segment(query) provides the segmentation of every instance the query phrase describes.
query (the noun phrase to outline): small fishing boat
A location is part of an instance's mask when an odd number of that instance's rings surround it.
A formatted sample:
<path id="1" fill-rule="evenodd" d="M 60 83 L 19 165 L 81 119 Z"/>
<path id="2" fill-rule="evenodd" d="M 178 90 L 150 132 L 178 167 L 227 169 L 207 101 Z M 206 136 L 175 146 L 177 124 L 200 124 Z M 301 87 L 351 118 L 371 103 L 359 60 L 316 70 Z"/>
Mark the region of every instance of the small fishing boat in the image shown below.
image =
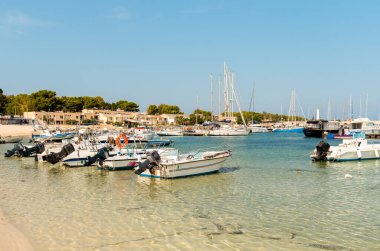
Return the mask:
<path id="1" fill-rule="evenodd" d="M 69 139 L 73 138 L 76 134 L 75 132 L 64 132 L 56 131 L 52 133 L 50 131 L 46 130 L 45 130 L 40 134 L 32 134 L 32 141 L 37 142 L 45 142 L 49 141 L 54 142 L 61 142 L 62 140 Z"/>
<path id="2" fill-rule="evenodd" d="M 207 132 L 204 130 L 184 130 L 183 133 L 184 136 L 203 136 L 207 135 Z"/>
<path id="3" fill-rule="evenodd" d="M 173 178 L 177 178 L 214 173 L 219 171 L 223 164 L 231 154 L 231 150 L 199 150 L 193 153 L 180 154 L 162 157 L 155 153 L 152 153 L 152 156 L 148 157 L 146 161 L 140 164 L 135 173 L 145 177 L 158 178 L 164 178 L 168 179 Z"/>
<path id="4" fill-rule="evenodd" d="M 183 136 L 183 130 L 180 128 L 166 128 L 168 129 L 163 129 L 156 132 L 157 135 L 160 136 Z"/>
<path id="5" fill-rule="evenodd" d="M 327 133 L 332 134 L 338 134 L 341 128 L 340 123 L 339 121 L 331 121 L 319 119 L 320 120 L 308 120 L 305 125 L 303 131 L 303 132 L 306 137 L 310 137 L 321 138 Z"/>
<path id="6" fill-rule="evenodd" d="M 251 133 L 265 133 L 269 132 L 268 128 L 265 127 L 259 124 L 250 124 L 249 126 L 248 124 L 248 129 L 249 129 Z"/>
<path id="7" fill-rule="evenodd" d="M 14 143 L 18 143 L 22 141 L 22 138 L 20 137 L 0 137 L 0 144 Z"/>
<path id="8" fill-rule="evenodd" d="M 290 127 L 285 127 L 277 128 L 273 128 L 272 132 L 281 132 L 279 133 L 283 132 L 298 133 L 302 133 L 304 129 L 303 127 L 296 126 L 292 126 Z"/>
<path id="9" fill-rule="evenodd" d="M 235 127 L 227 125 L 223 125 L 219 128 L 213 128 L 213 129 L 209 131 L 208 136 L 246 136 L 249 134 L 250 130 L 245 127 Z"/>
<path id="10" fill-rule="evenodd" d="M 103 169 L 111 171 L 127 170 L 131 170 L 135 168 L 141 161 L 146 159 L 155 150 L 161 157 L 170 156 L 178 153 L 178 150 L 174 148 L 163 148 L 161 149 L 128 149 L 132 151 L 126 151 L 126 152 L 108 156 L 103 160 L 98 161 L 97 166 L 98 164 L 99 169 Z"/>
<path id="11" fill-rule="evenodd" d="M 313 152 L 310 157 L 311 157 L 313 161 L 346 161 L 361 160 L 376 159 L 380 159 L 380 144 L 369 144 L 367 140 L 362 134 L 358 135 L 354 135 L 352 139 L 344 139 L 342 143 L 337 146 L 330 146 L 327 142 L 322 141 L 318 144 Z"/>

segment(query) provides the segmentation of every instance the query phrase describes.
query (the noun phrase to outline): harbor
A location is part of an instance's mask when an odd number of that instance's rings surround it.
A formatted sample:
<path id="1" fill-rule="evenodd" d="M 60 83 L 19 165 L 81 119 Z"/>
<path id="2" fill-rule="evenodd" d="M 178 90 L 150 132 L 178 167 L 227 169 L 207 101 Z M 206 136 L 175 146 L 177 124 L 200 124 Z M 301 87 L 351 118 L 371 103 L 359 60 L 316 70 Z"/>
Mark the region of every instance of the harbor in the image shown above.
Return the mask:
<path id="1" fill-rule="evenodd" d="M 112 251 L 116 250 L 193 251 L 241 251 L 355 251 L 380 250 L 380 121 L 379 48 L 380 4 L 376 1 L 246 1 L 242 0 L 144 1 L 69 1 L 20 1 L 3 0 L 0 5 L 0 202 L 0 251 Z"/>
<path id="2" fill-rule="evenodd" d="M 251 135 L 244 137 L 175 137 L 175 144 L 181 152 L 187 152 L 199 147 L 207 148 L 217 144 L 230 145 L 234 152 L 218 173 L 191 178 L 177 179 L 155 179 L 139 176 L 130 170 L 117 172 L 100 171 L 95 167 L 68 168 L 64 166 L 36 162 L 34 158 L 10 159 L 1 155 L 1 201 L 2 209 L 9 222 L 22 231 L 36 250 L 73 249 L 77 250 L 138 249 L 148 249 L 153 247 L 169 249 L 207 249 L 217 247 L 223 249 L 244 249 L 248 247 L 255 249 L 269 249 L 300 250 L 334 249 L 349 250 L 376 250 L 379 246 L 376 217 L 380 204 L 376 199 L 380 160 L 344 163 L 315 163 L 310 161 L 308 155 L 320 139 L 308 138 L 292 133 Z M 0 151 L 5 152 L 11 145 L 0 145 Z"/>

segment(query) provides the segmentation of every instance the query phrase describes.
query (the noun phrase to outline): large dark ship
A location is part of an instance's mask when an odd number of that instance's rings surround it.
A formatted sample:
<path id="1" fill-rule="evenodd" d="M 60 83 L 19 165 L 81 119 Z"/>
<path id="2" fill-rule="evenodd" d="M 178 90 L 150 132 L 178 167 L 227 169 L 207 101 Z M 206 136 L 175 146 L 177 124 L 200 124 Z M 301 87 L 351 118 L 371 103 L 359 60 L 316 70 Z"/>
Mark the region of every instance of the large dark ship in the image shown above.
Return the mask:
<path id="1" fill-rule="evenodd" d="M 309 137 L 322 138 L 325 133 L 339 134 L 341 126 L 339 121 L 332 121 L 324 120 L 318 119 L 320 120 L 309 120 L 307 121 L 305 126 L 304 127 L 303 132 L 306 137 Z"/>

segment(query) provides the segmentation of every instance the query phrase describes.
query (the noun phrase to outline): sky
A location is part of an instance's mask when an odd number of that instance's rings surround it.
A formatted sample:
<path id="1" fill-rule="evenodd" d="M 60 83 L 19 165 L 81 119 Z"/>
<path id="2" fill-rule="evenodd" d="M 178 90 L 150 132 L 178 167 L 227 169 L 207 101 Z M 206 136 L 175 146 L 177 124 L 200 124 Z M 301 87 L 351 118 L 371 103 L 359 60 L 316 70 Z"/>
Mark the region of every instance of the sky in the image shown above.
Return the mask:
<path id="1" fill-rule="evenodd" d="M 342 118 L 345 99 L 347 112 L 351 96 L 354 117 L 367 116 L 373 119 L 380 119 L 380 1 L 320 0 L 190 0 L 186 1 L 176 0 L 147 1 L 143 0 L 76 1 L 72 0 L 58 1 L 0 0 L 0 87 L 6 95 L 33 92 L 44 89 L 56 91 L 58 96 L 102 96 L 108 103 L 123 100 L 136 102 L 144 112 L 148 105 L 165 103 L 179 106 L 186 113 L 190 113 L 198 107 L 205 110 L 211 110 L 210 83 L 210 73 L 216 77 L 223 73 L 224 60 L 235 75 L 236 91 L 243 110 L 248 110 L 254 85 L 254 110 L 258 112 L 282 113 L 287 114 L 292 90 L 296 91 L 299 103 L 307 117 L 311 117 L 317 107 L 326 119 L 329 100 L 332 117 Z M 214 111 L 218 111 L 217 102 L 217 90 L 214 86 Z M 365 111 L 368 95 L 368 113 Z"/>

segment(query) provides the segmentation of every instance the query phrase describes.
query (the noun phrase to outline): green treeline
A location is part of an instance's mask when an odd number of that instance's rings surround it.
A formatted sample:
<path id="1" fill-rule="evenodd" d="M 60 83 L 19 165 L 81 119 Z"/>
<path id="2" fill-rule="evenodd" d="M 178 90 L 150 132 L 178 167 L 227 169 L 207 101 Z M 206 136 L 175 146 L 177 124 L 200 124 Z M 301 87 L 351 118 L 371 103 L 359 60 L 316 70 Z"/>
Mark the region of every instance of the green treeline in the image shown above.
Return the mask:
<path id="1" fill-rule="evenodd" d="M 58 97 L 54 91 L 42 90 L 30 94 L 4 95 L 2 89 L 0 89 L 0 114 L 9 115 L 23 115 L 23 112 L 34 111 L 44 111 L 51 112 L 55 111 L 74 112 L 80 112 L 84 109 L 91 109 L 93 108 L 111 110 L 115 110 L 119 109 L 124 111 L 135 112 L 139 112 L 139 105 L 133 102 L 122 100 L 112 103 L 105 102 L 103 98 L 99 96 L 95 97 L 84 96 L 78 97 L 65 97 L 67 96 Z M 274 122 L 289 121 L 288 116 L 284 115 L 267 113 L 265 112 L 262 113 L 243 111 L 243 115 L 247 123 L 259 123 L 267 121 L 270 122 Z M 189 119 L 179 115 L 176 119 L 176 123 L 182 125 L 188 125 L 201 124 L 206 121 L 212 121 L 211 112 L 197 109 L 189 116 Z M 151 115 L 164 114 L 183 114 L 179 106 L 165 104 L 155 105 L 153 104 L 148 106 L 147 110 L 147 114 Z M 242 124 L 242 120 L 240 113 L 236 112 L 232 115 L 237 118 L 237 123 Z M 300 121 L 305 119 L 301 117 L 296 117 L 295 120 Z"/>
<path id="2" fill-rule="evenodd" d="M 23 115 L 23 112 L 34 111 L 49 111 L 80 112 L 84 109 L 90 109 L 94 108 L 112 110 L 120 109 L 126 111 L 135 112 L 139 112 L 139 107 L 136 103 L 123 100 L 118 101 L 115 103 L 111 103 L 105 102 L 103 98 L 99 96 L 95 97 L 84 96 L 78 97 L 65 97 L 67 96 L 58 97 L 55 91 L 43 90 L 38 91 L 31 94 L 4 95 L 2 89 L 0 89 L 0 114 L 9 115 Z"/>
<path id="3" fill-rule="evenodd" d="M 162 104 L 158 105 L 149 105 L 147 109 L 147 113 L 148 115 L 165 114 L 183 114 L 178 106 L 174 105 Z"/>
<path id="4" fill-rule="evenodd" d="M 247 124 L 253 123 L 272 122 L 279 122 L 284 121 L 282 122 L 289 121 L 288 116 L 279 114 L 265 113 L 267 112 L 260 113 L 254 112 L 254 113 L 247 111 L 241 111 Z M 217 120 L 214 113 L 214 119 L 210 118 L 212 117 L 211 112 L 197 109 L 187 118 L 180 116 L 176 117 L 176 124 L 184 125 L 188 125 L 201 124 L 207 121 L 213 121 Z M 243 124 L 241 116 L 239 112 L 234 112 L 233 115 L 235 117 L 238 124 Z M 305 120 L 305 118 L 297 116 L 298 117 L 292 118 L 297 121 L 301 121 Z M 226 114 L 221 114 L 224 115 Z"/>

